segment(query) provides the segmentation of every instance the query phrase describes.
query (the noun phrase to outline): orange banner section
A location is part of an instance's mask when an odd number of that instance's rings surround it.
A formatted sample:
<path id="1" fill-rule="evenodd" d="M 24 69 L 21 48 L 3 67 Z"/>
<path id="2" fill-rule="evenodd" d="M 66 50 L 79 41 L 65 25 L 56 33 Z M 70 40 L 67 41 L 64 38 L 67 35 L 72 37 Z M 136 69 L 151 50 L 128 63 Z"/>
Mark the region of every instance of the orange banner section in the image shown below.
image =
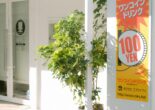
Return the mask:
<path id="1" fill-rule="evenodd" d="M 148 82 L 148 66 L 149 58 L 148 53 L 149 29 L 149 0 L 116 0 L 116 10 L 117 16 L 116 14 L 117 20 L 117 40 L 116 63 L 116 92 L 116 97 L 119 99 L 125 99 L 130 100 L 147 102 L 148 100 L 148 87 L 149 89 Z"/>

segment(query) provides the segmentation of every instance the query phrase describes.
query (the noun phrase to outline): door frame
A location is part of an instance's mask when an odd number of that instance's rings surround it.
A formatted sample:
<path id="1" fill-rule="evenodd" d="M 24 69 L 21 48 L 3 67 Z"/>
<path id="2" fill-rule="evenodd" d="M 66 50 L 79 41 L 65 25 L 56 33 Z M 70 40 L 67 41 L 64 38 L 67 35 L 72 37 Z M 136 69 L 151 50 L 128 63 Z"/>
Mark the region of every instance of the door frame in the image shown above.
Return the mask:
<path id="1" fill-rule="evenodd" d="M 14 70 L 13 61 L 13 38 L 12 23 L 12 3 L 15 2 L 25 1 L 26 0 L 0 0 L 0 4 L 5 3 L 6 5 L 6 30 L 5 28 L 6 33 L 5 40 L 6 40 L 5 47 L 6 52 L 4 53 L 6 57 L 5 58 L 6 67 L 5 68 L 5 72 L 7 79 L 6 77 L 7 87 L 7 96 L 4 96 L 0 95 L 0 99 L 6 101 L 20 104 L 29 105 L 30 105 L 30 100 L 23 99 L 14 97 L 13 96 L 14 91 L 13 90 L 14 87 L 13 82 L 14 82 L 13 79 L 13 68 Z M 28 0 L 27 1 L 29 2 Z"/>

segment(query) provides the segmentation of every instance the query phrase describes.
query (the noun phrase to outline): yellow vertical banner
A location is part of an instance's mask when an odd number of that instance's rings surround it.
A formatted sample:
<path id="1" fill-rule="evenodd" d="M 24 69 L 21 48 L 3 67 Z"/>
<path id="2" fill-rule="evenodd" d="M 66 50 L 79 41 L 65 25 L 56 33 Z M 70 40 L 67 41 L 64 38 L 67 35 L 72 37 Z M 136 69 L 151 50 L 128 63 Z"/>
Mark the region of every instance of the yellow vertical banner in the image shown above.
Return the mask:
<path id="1" fill-rule="evenodd" d="M 149 64 L 148 66 L 149 58 L 148 51 L 149 31 L 149 0 L 116 0 L 116 4 L 117 32 L 117 39 L 116 60 L 116 97 L 119 99 L 123 99 L 130 100 L 147 102 L 148 100 L 148 70 Z"/>

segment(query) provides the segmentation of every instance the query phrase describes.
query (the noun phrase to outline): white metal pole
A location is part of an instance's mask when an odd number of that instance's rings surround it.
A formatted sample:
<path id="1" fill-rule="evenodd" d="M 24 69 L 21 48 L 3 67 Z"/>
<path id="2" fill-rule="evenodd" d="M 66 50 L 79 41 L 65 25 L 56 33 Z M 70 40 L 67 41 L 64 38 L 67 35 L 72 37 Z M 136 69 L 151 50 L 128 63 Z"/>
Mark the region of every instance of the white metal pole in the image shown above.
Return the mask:
<path id="1" fill-rule="evenodd" d="M 88 52 L 92 49 L 91 40 L 92 42 L 93 36 L 93 0 L 85 0 L 85 24 L 86 40 L 86 48 Z M 92 99 L 91 101 L 92 95 L 92 85 L 93 87 L 92 82 L 92 67 L 90 64 L 87 68 L 86 79 L 86 110 L 93 110 L 92 103 Z M 87 57 L 90 61 L 91 60 L 90 56 L 87 52 Z"/>

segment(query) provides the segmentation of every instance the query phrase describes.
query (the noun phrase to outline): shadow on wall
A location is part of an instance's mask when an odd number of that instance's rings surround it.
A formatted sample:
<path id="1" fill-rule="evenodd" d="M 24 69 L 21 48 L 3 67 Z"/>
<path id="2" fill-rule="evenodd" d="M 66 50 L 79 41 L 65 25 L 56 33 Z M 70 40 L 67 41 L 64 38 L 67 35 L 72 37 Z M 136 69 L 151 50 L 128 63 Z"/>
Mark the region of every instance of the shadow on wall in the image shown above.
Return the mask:
<path id="1" fill-rule="evenodd" d="M 108 63 L 107 68 L 107 101 L 108 105 L 107 106 L 107 110 L 115 110 L 113 106 L 114 104 L 115 106 L 115 102 L 110 100 L 113 99 L 115 97 L 113 93 L 111 92 L 115 90 L 115 84 L 116 80 L 115 82 L 116 72 L 115 74 L 116 68 L 116 41 L 115 37 L 111 35 L 108 33 L 107 36 L 107 53 L 110 53 L 110 55 L 107 55 L 107 65 Z M 111 83 L 112 82 L 114 83 Z M 117 108 L 117 105 L 116 106 Z"/>

